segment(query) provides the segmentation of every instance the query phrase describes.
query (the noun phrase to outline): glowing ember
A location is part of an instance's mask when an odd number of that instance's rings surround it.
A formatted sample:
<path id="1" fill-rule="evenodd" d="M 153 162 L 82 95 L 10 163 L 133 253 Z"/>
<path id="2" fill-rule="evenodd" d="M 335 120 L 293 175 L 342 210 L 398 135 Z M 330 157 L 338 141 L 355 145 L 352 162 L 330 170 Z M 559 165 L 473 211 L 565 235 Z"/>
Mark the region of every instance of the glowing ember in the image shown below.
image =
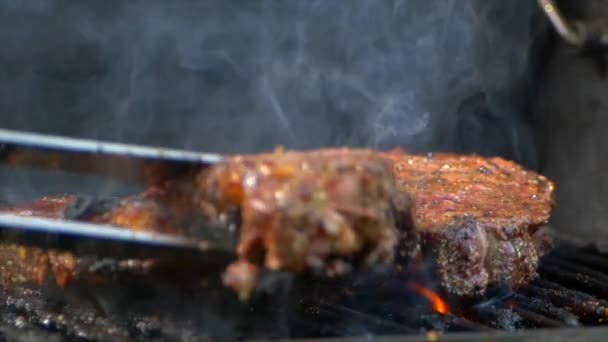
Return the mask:
<path id="1" fill-rule="evenodd" d="M 425 297 L 432 302 L 433 306 L 433 310 L 441 314 L 445 314 L 449 312 L 449 305 L 436 293 L 416 283 L 410 282 L 412 283 L 408 283 L 408 287 L 414 291 Z"/>

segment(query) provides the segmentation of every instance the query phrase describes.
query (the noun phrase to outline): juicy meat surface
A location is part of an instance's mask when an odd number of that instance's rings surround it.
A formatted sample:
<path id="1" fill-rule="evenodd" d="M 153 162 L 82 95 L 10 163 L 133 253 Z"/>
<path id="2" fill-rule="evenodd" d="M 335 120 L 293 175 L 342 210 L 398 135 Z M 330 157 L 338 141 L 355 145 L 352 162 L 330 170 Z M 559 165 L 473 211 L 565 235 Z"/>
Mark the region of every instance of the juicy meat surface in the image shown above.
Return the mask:
<path id="1" fill-rule="evenodd" d="M 445 154 L 413 155 L 397 151 L 392 151 L 387 154 L 392 158 L 399 189 L 411 195 L 414 201 L 414 225 L 426 243 L 435 249 L 438 268 L 443 286 L 451 292 L 463 295 L 476 294 L 484 290 L 489 284 L 503 282 L 513 287 L 525 285 L 536 276 L 539 256 L 532 236 L 549 218 L 554 202 L 554 185 L 545 177 L 525 169 L 516 163 L 499 158 Z"/>
<path id="2" fill-rule="evenodd" d="M 199 178 L 199 186 L 205 199 L 204 203 L 215 203 L 214 210 L 221 210 L 213 216 L 221 217 L 223 213 L 239 208 L 241 212 L 240 239 L 237 251 L 239 261 L 229 268 L 225 276 L 225 284 L 235 288 L 245 297 L 251 290 L 251 285 L 260 264 L 271 270 L 285 270 L 298 272 L 308 269 L 329 276 L 344 274 L 352 269 L 352 262 L 356 260 L 367 266 L 387 265 L 393 262 L 399 241 L 415 238 L 403 223 L 410 215 L 410 201 L 407 195 L 397 190 L 392 168 L 392 162 L 381 153 L 370 150 L 328 149 L 312 152 L 298 152 L 294 151 L 245 156 L 236 156 L 202 174 Z"/>
<path id="3" fill-rule="evenodd" d="M 439 226 L 444 226 L 456 217 L 465 215 L 469 217 L 488 220 L 499 223 L 515 221 L 515 225 L 537 228 L 546 223 L 553 207 L 554 185 L 546 177 L 525 169 L 516 163 L 499 158 L 490 158 L 449 154 L 412 155 L 394 151 L 389 153 L 395 162 L 394 169 L 401 190 L 414 195 L 416 199 L 416 225 L 418 230 L 425 231 L 432 230 Z"/>

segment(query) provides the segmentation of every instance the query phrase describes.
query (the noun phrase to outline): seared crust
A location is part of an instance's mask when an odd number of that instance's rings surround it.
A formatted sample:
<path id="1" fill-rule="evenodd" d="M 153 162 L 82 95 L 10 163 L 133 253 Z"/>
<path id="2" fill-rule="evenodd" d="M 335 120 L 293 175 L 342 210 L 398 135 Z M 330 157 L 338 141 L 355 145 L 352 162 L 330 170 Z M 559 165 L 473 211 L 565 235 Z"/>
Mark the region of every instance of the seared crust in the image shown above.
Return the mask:
<path id="1" fill-rule="evenodd" d="M 397 150 L 387 153 L 394 161 L 394 170 L 401 190 L 410 194 L 414 199 L 414 217 L 416 229 L 421 233 L 424 241 L 435 249 L 439 272 L 443 286 L 452 293 L 463 295 L 479 294 L 490 284 L 503 282 L 513 287 L 523 286 L 535 277 L 539 257 L 531 236 L 541 226 L 547 222 L 554 203 L 554 185 L 545 177 L 525 169 L 516 163 L 499 158 L 489 158 L 448 154 L 410 155 Z"/>
<path id="2" fill-rule="evenodd" d="M 503 283 L 514 288 L 527 285 L 535 277 L 539 259 L 537 251 L 529 233 L 522 229 L 511 229 L 506 226 L 493 226 L 469 217 L 459 217 L 440 231 L 436 231 L 432 234 L 424 234 L 425 242 L 434 247 L 440 278 L 443 286 L 452 293 L 463 295 L 472 295 L 481 293 L 491 284 Z"/>
<path id="3" fill-rule="evenodd" d="M 467 216 L 486 222 L 492 221 L 496 227 L 523 227 L 529 230 L 534 230 L 547 222 L 554 204 L 554 184 L 545 177 L 525 169 L 516 163 L 496 157 L 488 158 L 473 155 L 468 156 L 440 153 L 425 155 L 411 155 L 396 150 L 387 154 L 395 161 L 394 169 L 400 189 L 415 196 L 415 221 L 417 229 L 421 231 L 431 231 L 445 226 L 451 223 L 455 217 Z"/>
<path id="4" fill-rule="evenodd" d="M 64 212 L 70 203 L 76 200 L 77 196 L 70 194 L 62 194 L 64 195 L 50 196 L 45 196 L 30 202 L 23 203 L 8 207 L 0 207 L 0 212 L 9 212 L 15 215 L 33 217 L 41 217 L 53 219 L 64 219 Z"/>

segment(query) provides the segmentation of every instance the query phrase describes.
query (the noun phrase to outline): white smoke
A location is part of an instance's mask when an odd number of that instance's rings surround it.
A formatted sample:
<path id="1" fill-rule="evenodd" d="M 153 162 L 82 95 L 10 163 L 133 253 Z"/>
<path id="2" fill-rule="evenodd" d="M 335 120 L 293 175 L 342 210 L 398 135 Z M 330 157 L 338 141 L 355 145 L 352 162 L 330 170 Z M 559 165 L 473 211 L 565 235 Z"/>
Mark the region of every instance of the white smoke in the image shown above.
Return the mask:
<path id="1" fill-rule="evenodd" d="M 385 147 L 403 146 L 411 150 L 460 150 L 496 153 L 525 160 L 529 154 L 520 93 L 527 84 L 533 15 L 537 12 L 535 1 L 469 0 L 427 0 L 277 1 L 251 0 L 239 1 L 211 0 L 202 2 L 157 0 L 77 2 L 47 1 L 24 2 L 0 0 L 0 127 L 216 152 L 252 152 L 270 149 L 279 144 L 294 148 L 311 148 L 334 145 Z M 485 100 L 470 108 L 461 104 L 481 93 Z"/>

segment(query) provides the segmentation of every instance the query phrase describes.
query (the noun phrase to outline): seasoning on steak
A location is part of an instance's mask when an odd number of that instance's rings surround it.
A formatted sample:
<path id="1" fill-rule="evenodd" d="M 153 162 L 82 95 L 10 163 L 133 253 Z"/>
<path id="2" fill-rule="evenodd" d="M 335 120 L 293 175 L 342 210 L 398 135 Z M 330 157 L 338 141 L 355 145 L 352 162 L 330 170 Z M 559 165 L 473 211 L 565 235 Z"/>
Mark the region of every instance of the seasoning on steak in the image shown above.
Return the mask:
<path id="1" fill-rule="evenodd" d="M 402 245 L 405 254 L 415 254 L 418 246 L 415 234 L 408 230 L 411 204 L 409 197 L 396 189 L 391 160 L 380 153 L 369 150 L 330 149 L 311 152 L 283 152 L 246 156 L 235 156 L 198 174 L 195 181 L 188 179 L 175 180 L 162 186 L 149 189 L 145 193 L 114 202 L 104 202 L 96 207 L 73 196 L 49 197 L 23 205 L 4 209 L 20 215 L 76 219 L 92 222 L 111 224 L 138 230 L 145 229 L 187 236 L 197 236 L 196 228 L 220 223 L 226 226 L 239 226 L 238 261 L 228 267 L 224 277 L 225 284 L 238 292 L 241 298 L 247 298 L 256 285 L 260 267 L 297 272 L 311 270 L 326 276 L 332 276 L 347 273 L 355 263 L 365 266 L 387 265 L 393 262 L 399 241 L 409 241 Z M 66 285 L 72 278 L 90 275 L 87 269 L 91 264 L 69 254 L 5 244 L 0 246 L 0 256 L 11 264 L 0 263 L 0 269 L 5 284 L 17 281 L 44 281 L 50 269 L 60 285 Z"/>
<path id="2" fill-rule="evenodd" d="M 554 203 L 554 185 L 547 178 L 528 170 L 513 162 L 498 158 L 490 158 L 449 154 L 412 155 L 397 151 L 386 153 L 392 158 L 399 188 L 414 198 L 414 225 L 421 234 L 424 243 L 434 246 L 440 276 L 443 286 L 452 293 L 463 295 L 477 294 L 483 291 L 488 284 L 503 282 L 515 288 L 526 284 L 536 276 L 539 254 L 531 237 L 548 219 Z"/>

